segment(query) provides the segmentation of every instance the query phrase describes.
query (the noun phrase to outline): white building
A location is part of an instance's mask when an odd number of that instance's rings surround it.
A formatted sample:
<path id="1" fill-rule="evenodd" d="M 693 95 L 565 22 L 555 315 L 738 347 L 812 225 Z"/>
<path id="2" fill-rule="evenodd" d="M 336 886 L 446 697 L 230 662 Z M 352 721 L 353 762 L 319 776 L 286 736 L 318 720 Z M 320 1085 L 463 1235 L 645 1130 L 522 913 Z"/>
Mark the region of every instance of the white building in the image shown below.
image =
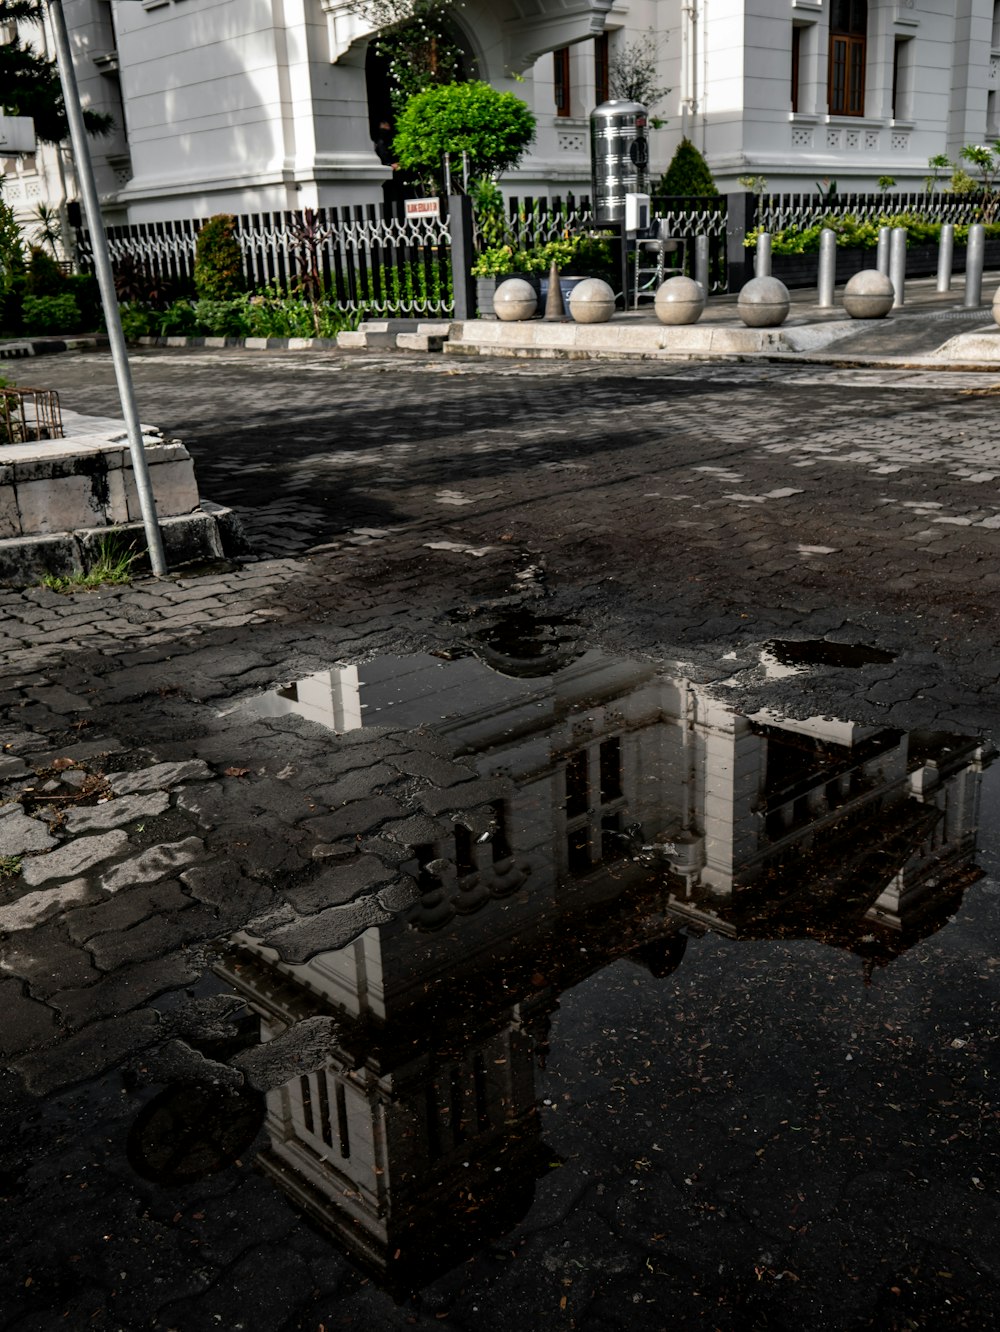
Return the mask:
<path id="1" fill-rule="evenodd" d="M 640 42 L 657 55 L 657 82 L 672 89 L 654 111 L 666 124 L 651 131 L 652 178 L 665 168 L 682 133 L 704 151 L 721 189 L 736 189 L 739 175 L 763 175 L 772 190 L 812 190 L 821 177 L 835 179 L 841 191 L 875 189 L 878 176 L 891 175 L 901 188 L 920 188 L 932 154 L 956 156 L 962 147 L 1000 133 L 997 93 L 1000 64 L 1000 0 L 688 0 L 465 0 L 454 20 L 465 37 L 470 68 L 496 86 L 525 97 L 539 118 L 533 153 L 504 182 L 512 194 L 589 193 L 589 113 L 606 92 L 608 63 L 626 42 Z M 368 27 L 347 0 L 63 0 L 84 101 L 115 116 L 118 129 L 94 145 L 100 185 L 110 222 L 140 221 L 378 201 L 390 172 L 378 159 L 373 142 L 382 113 Z M 19 209 L 76 195 L 68 153 L 45 148 L 32 158 L 0 164 L 8 172 L 7 196 Z"/>

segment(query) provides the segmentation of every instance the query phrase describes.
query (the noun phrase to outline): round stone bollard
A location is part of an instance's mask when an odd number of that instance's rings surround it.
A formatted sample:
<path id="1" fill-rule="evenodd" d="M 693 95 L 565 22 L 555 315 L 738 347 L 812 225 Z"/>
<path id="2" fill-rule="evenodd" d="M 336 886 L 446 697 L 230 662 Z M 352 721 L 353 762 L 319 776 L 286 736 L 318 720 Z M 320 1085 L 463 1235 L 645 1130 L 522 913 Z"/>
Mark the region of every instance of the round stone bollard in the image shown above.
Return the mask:
<path id="1" fill-rule="evenodd" d="M 893 283 L 887 275 L 876 269 L 859 271 L 849 279 L 845 287 L 843 297 L 843 307 L 852 319 L 874 319 L 887 317 L 893 306 L 894 298 Z"/>
<path id="2" fill-rule="evenodd" d="M 494 310 L 497 318 L 503 321 L 523 321 L 533 317 L 537 308 L 537 296 L 531 284 L 523 279 L 513 278 L 504 281 L 497 286 L 494 295 Z"/>
<path id="3" fill-rule="evenodd" d="M 615 295 L 610 285 L 601 279 L 588 278 L 574 286 L 569 295 L 569 312 L 575 322 L 588 324 L 608 322 L 615 311 Z"/>
<path id="4" fill-rule="evenodd" d="M 742 320 L 748 327 L 757 328 L 776 327 L 785 321 L 791 308 L 788 290 L 781 281 L 773 277 L 759 277 L 751 280 L 740 290 L 737 306 L 737 312 Z"/>
<path id="5" fill-rule="evenodd" d="M 992 316 L 995 323 L 1000 326 L 1000 288 L 998 288 L 994 296 L 992 303 Z"/>
<path id="6" fill-rule="evenodd" d="M 688 277 L 679 275 L 668 279 L 656 291 L 654 307 L 657 319 L 662 325 L 684 325 L 696 323 L 705 309 L 705 295 L 700 283 Z"/>

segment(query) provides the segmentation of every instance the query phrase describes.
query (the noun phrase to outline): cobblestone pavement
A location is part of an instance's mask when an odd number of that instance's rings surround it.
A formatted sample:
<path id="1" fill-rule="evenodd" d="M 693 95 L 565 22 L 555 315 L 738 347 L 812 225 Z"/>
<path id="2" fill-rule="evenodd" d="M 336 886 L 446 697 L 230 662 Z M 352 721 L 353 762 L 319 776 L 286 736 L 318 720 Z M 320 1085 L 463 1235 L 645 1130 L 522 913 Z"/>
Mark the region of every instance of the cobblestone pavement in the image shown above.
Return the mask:
<path id="1" fill-rule="evenodd" d="M 204 497 L 238 507 L 257 548 L 252 562 L 70 597 L 39 588 L 2 591 L 0 809 L 0 987 L 3 1108 L 4 1327 L 286 1331 L 357 1326 L 663 1328 L 667 1305 L 683 1327 L 985 1327 L 997 1231 L 987 1074 L 995 904 L 968 924 L 964 984 L 912 1020 L 949 1035 L 977 1023 L 983 1062 L 961 1068 L 941 1034 L 930 1074 L 919 1039 L 890 1071 L 953 1108 L 931 1134 L 950 1142 L 948 1199 L 921 1200 L 935 1152 L 883 1162 L 862 1147 L 793 1221 L 768 1208 L 775 1181 L 801 1177 L 795 1143 L 776 1149 L 778 1175 L 752 1180 L 771 1138 L 732 1138 L 721 1106 L 707 1146 L 695 1135 L 691 1084 L 732 1075 L 701 1044 L 705 1013 L 687 1012 L 699 1043 L 676 1047 L 677 1086 L 644 1093 L 644 1065 L 624 1061 L 621 1085 L 638 1088 L 621 1133 L 657 1139 L 634 1161 L 615 1132 L 576 1124 L 541 1168 L 557 1176 L 512 1242 L 501 1225 L 478 1258 L 397 1305 L 352 1266 L 246 1160 L 168 1187 L 147 1182 L 123 1149 L 138 1110 L 171 1084 L 272 1090 L 311 1068 L 336 1034 L 325 1016 L 294 1023 L 285 1039 L 234 1053 L 233 997 L 210 974 L 219 943 L 248 927 L 292 967 L 414 907 L 412 880 L 403 866 L 458 816 L 478 836 L 495 794 L 432 730 L 406 722 L 335 737 L 294 715 L 250 715 L 247 699 L 339 664 L 422 650 L 447 658 L 468 650 L 470 625 L 526 607 L 573 625 L 586 644 L 648 661 L 679 657 L 698 681 L 724 680 L 733 703 L 803 717 L 827 713 L 875 726 L 997 735 L 999 458 L 990 378 L 754 367 L 452 366 L 439 359 L 152 352 L 134 358 L 141 414 L 191 447 Z M 855 1051 L 911 1003 L 902 965 L 879 995 L 836 1006 L 813 971 L 797 996 L 817 1060 L 831 1043 Z M 775 635 L 878 648 L 860 668 L 828 664 L 795 679 L 772 678 L 761 650 Z M 66 354 L 45 364 L 46 380 L 75 411 L 109 413 L 115 397 L 105 356 Z M 607 1026 L 658 1031 L 664 990 L 643 991 L 641 1019 L 629 1006 L 633 983 L 614 970 L 588 981 Z M 792 1133 L 753 1050 L 781 1059 L 763 1019 L 733 1057 L 776 1140 Z M 731 1004 L 713 997 L 711 1046 L 792 945 L 747 952 Z M 685 983 L 718 997 L 732 984 L 724 949 L 705 946 L 669 1003 L 692 1010 Z M 897 1140 L 882 1108 L 870 1122 L 838 1073 L 843 1141 Z M 565 1166 L 594 1150 L 594 1133 L 619 1172 L 598 1188 Z M 587 1067 L 596 1033 L 566 994 L 568 1050 Z M 714 1149 L 746 1183 L 746 1194 L 698 1190 Z M 640 1183 L 669 1141 L 675 1169 L 656 1200 Z M 898 1213 L 920 1218 L 920 1244 L 878 1229 Z M 617 1113 L 618 1082 L 594 1093 L 601 1115 Z M 816 1093 L 788 1092 L 803 1115 Z M 877 1103 L 873 1071 L 859 1103 Z M 950 945 L 926 955 L 930 977 Z"/>

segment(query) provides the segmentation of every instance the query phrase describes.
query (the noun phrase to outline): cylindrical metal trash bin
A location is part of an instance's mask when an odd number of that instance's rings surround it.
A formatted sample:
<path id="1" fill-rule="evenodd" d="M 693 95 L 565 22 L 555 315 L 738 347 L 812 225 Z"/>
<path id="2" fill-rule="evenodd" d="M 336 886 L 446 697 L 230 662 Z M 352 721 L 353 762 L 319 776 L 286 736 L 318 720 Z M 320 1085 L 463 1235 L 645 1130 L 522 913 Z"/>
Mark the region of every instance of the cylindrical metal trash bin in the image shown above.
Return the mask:
<path id="1" fill-rule="evenodd" d="M 596 224 L 623 223 L 625 215 L 625 197 L 627 193 L 647 193 L 649 153 L 647 134 L 647 109 L 641 104 L 625 100 L 611 100 L 596 107 L 590 116 L 592 179 L 592 196 Z"/>

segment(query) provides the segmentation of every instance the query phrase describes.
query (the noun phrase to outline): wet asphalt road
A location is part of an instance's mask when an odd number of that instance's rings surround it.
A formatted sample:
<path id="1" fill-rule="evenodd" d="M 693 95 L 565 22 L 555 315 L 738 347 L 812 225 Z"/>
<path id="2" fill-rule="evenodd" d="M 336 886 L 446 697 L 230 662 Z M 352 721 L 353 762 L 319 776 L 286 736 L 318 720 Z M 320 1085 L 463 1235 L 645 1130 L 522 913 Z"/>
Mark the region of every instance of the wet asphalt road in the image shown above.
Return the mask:
<path id="1" fill-rule="evenodd" d="M 947 753 L 928 733 L 997 737 L 999 458 L 989 380 L 732 366 L 450 365 L 442 359 L 155 351 L 134 361 L 141 415 L 192 449 L 203 496 L 239 508 L 260 560 L 245 567 L 73 601 L 42 592 L 3 593 L 3 798 L 51 831 L 0 896 L 4 1132 L 0 1149 L 6 1329 L 97 1328 L 313 1332 L 346 1327 L 847 1329 L 988 1328 L 994 1318 L 1000 1163 L 996 1142 L 997 771 L 984 751 L 952 774 L 951 817 L 978 826 L 942 875 L 940 909 L 890 942 L 850 913 L 818 914 L 819 885 L 882 883 L 928 854 L 922 812 L 905 836 L 874 812 L 779 871 L 799 895 L 787 915 L 697 918 L 640 858 L 578 901 L 556 877 L 552 910 L 515 929 L 523 873 L 544 879 L 545 843 L 530 829 L 552 802 L 542 792 L 508 831 L 514 853 L 478 861 L 489 899 L 452 880 L 459 915 L 440 917 L 432 873 L 415 930 L 403 930 L 410 859 L 446 835 L 458 870 L 472 853 L 448 821 L 462 811 L 474 839 L 525 756 L 473 737 L 500 705 L 521 706 L 528 681 L 456 696 L 468 735 L 442 725 L 440 694 L 406 690 L 406 663 L 485 655 L 479 629 L 524 606 L 558 632 L 570 682 L 585 649 L 603 648 L 629 679 L 686 677 L 702 702 L 721 679 L 728 703 L 786 718 L 839 717 Z M 338 1124 L 340 1095 L 305 1082 L 328 1056 L 377 1121 L 371 1185 L 338 1174 L 341 1209 L 370 1187 L 390 1240 L 356 1267 L 314 1195 L 280 1170 L 284 1110 Z M 408 996 L 395 1029 L 350 1025 L 315 985 L 291 988 L 227 941 L 249 924 L 295 967 L 344 931 L 377 921 L 402 952 L 381 980 L 369 956 L 365 993 Z M 375 730 L 332 741 L 308 710 L 317 678 L 398 657 L 405 680 L 383 698 Z M 545 740 L 545 761 L 584 743 L 595 717 L 636 738 L 650 734 L 602 679 L 566 687 Z M 776 636 L 879 648 L 883 659 L 775 679 L 760 654 Z M 72 410 L 107 413 L 115 400 L 106 357 L 62 356 L 38 367 Z M 325 1138 L 317 1128 L 310 1163 L 365 1161 L 356 1106 Z M 197 1131 L 158 1098 L 193 1083 L 228 1108 Z M 668 786 L 668 751 L 637 738 L 637 774 Z M 267 1052 L 253 1014 L 289 1024 L 287 1043 Z M 481 1157 L 476 1136 L 495 1130 L 493 1089 L 503 1084 L 504 1130 Z M 272 1095 L 268 1134 L 254 1114 L 264 1091 Z M 83 801 L 55 757 L 72 758 Z M 67 856 L 61 871 L 44 878 L 44 856 Z M 617 808 L 603 768 L 599 807 Z M 281 685 L 262 715 L 246 705 Z"/>

